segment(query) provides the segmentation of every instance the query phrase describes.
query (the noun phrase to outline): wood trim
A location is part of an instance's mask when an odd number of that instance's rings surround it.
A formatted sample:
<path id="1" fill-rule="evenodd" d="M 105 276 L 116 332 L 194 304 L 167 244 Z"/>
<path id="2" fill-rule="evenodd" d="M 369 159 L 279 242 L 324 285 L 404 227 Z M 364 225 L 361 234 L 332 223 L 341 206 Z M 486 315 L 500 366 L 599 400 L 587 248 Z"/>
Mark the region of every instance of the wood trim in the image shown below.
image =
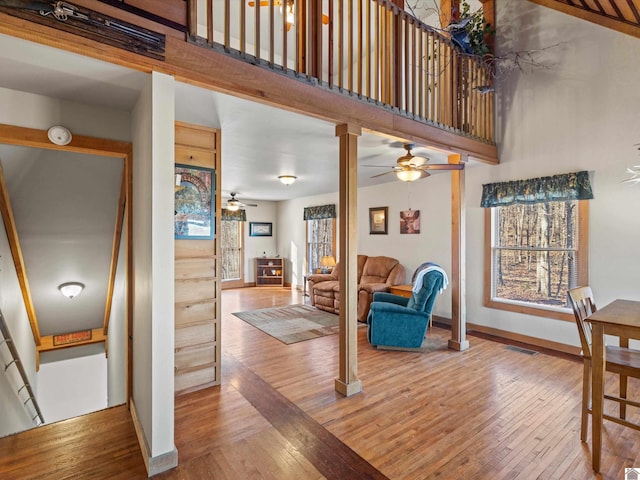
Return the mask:
<path id="1" fill-rule="evenodd" d="M 491 298 L 492 273 L 491 240 L 491 208 L 485 208 L 484 217 L 484 281 L 483 306 L 500 310 L 529 315 L 571 322 L 575 321 L 573 313 L 548 310 L 531 306 L 496 301 Z M 578 283 L 583 286 L 589 283 L 588 261 L 589 257 L 589 209 L 588 200 L 578 201 Z"/>
<path id="2" fill-rule="evenodd" d="M 13 261 L 24 302 L 24 304 L 31 328 L 35 344 L 38 348 L 41 344 L 41 340 L 39 328 L 31 294 L 25 265 L 13 214 L 8 189 L 6 184 L 2 166 L 0 163 L 0 212 L 5 228 L 10 250 L 12 255 Z"/>
<path id="3" fill-rule="evenodd" d="M 103 324 L 103 331 L 107 336 L 112 304 L 112 300 L 117 270 L 123 225 L 125 214 L 125 210 L 127 191 L 127 174 L 126 167 L 123 165 L 122 177 L 114 230 L 110 268 L 106 301 Z"/>
<path id="4" fill-rule="evenodd" d="M 53 339 L 54 335 L 49 335 L 41 337 L 41 344 L 37 348 L 38 353 L 63 349 L 84 345 L 105 342 L 105 346 L 108 339 L 108 336 L 104 333 L 103 328 L 92 329 L 91 339 L 77 342 L 60 345 L 54 345 Z"/>
<path id="5" fill-rule="evenodd" d="M 550 8 L 552 9 L 607 28 L 635 37 L 640 38 L 640 28 L 636 25 L 627 22 L 590 11 L 555 0 L 528 0 L 532 3 Z"/>
<path id="6" fill-rule="evenodd" d="M 176 80 L 314 117 L 337 124 L 352 122 L 356 117 L 362 128 L 394 136 L 400 135 L 408 140 L 422 145 L 435 147 L 454 153 L 467 154 L 480 161 L 490 164 L 499 164 L 497 146 L 416 121 L 350 96 L 322 89 L 266 68 L 261 68 L 203 47 L 187 43 L 181 38 L 167 36 L 165 62 L 139 55 L 77 36 L 0 13 L 0 32 L 35 42 L 63 49 L 148 73 L 155 70 L 175 76 Z M 84 0 L 93 7 L 104 5 L 96 1 Z"/>

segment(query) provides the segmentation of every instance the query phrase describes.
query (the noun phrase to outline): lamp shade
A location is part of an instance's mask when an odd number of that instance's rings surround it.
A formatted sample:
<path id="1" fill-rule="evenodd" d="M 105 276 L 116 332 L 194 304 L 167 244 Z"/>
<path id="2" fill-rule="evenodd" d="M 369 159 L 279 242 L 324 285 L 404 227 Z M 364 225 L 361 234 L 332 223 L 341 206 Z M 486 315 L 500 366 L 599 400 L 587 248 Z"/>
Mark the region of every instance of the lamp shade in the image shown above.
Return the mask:
<path id="1" fill-rule="evenodd" d="M 325 268 L 329 267 L 333 267 L 337 264 L 333 256 L 323 256 L 321 259 L 320 265 Z"/>
<path id="2" fill-rule="evenodd" d="M 422 171 L 408 168 L 396 172 L 397 176 L 401 181 L 410 182 L 417 180 L 422 177 Z"/>
<path id="3" fill-rule="evenodd" d="M 58 288 L 63 295 L 68 298 L 71 299 L 75 297 L 82 292 L 85 286 L 79 282 L 67 282 L 67 283 L 60 284 Z"/>

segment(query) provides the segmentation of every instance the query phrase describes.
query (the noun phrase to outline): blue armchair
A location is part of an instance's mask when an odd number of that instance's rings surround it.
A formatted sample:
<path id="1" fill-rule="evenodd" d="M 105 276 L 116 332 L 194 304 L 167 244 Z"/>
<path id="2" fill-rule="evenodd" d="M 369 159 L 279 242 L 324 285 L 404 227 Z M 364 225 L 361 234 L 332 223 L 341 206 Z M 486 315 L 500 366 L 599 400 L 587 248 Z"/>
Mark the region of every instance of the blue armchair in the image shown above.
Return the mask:
<path id="1" fill-rule="evenodd" d="M 422 286 L 408 298 L 382 292 L 375 293 L 371 305 L 369 314 L 367 318 L 369 343 L 375 347 L 389 347 L 396 348 L 417 349 L 421 347 L 428 327 L 429 321 L 436 297 L 446 286 L 448 282 L 445 272 L 439 267 L 431 265 L 423 275 L 418 277 L 416 281 L 421 282 Z"/>

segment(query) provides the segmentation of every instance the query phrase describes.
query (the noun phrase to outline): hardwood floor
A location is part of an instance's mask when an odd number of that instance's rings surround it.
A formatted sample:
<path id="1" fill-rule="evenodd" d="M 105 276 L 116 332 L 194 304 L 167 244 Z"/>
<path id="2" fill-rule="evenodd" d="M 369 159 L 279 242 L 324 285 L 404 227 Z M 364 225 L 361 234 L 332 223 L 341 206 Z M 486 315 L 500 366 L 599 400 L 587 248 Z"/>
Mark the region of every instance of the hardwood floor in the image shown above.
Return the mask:
<path id="1" fill-rule="evenodd" d="M 337 367 L 337 335 L 327 336 L 287 346 L 233 316 L 231 312 L 302 302 L 301 295 L 284 289 L 260 288 L 223 291 L 223 385 L 176 398 L 176 437 L 180 467 L 155 477 L 159 479 L 384 479 L 624 479 L 624 467 L 640 467 L 640 433 L 606 421 L 603 439 L 602 475 L 593 475 L 590 460 L 590 445 L 579 442 L 582 362 L 544 353 L 530 355 L 485 338 L 470 336 L 471 348 L 463 353 L 446 349 L 449 332 L 436 326 L 428 333 L 430 352 L 418 353 L 373 350 L 366 341 L 366 328 L 359 329 L 359 375 L 365 391 L 347 400 L 333 390 Z M 0 439 L 0 479 L 48 479 L 136 479 L 146 477 L 127 409 L 119 407 Z M 640 382 L 629 379 L 629 395 L 640 399 Z M 640 422 L 639 409 L 630 409 L 628 417 Z M 618 388 L 615 376 L 609 377 L 607 389 Z"/>

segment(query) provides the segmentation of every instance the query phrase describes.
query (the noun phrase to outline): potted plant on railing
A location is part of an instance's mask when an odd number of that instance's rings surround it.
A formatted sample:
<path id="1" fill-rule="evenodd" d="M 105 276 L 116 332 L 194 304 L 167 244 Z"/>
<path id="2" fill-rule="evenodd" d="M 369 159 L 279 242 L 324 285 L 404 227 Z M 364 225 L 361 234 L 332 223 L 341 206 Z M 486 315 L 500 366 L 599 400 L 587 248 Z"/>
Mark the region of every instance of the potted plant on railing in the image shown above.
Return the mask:
<path id="1" fill-rule="evenodd" d="M 491 24 L 485 21 L 482 8 L 472 12 L 468 3 L 463 0 L 460 5 L 460 11 L 458 15 L 454 15 L 450 24 L 446 29 L 450 34 L 453 41 L 459 47 L 467 54 L 484 58 L 492 53 L 487 40 L 495 34 L 495 29 Z"/>

